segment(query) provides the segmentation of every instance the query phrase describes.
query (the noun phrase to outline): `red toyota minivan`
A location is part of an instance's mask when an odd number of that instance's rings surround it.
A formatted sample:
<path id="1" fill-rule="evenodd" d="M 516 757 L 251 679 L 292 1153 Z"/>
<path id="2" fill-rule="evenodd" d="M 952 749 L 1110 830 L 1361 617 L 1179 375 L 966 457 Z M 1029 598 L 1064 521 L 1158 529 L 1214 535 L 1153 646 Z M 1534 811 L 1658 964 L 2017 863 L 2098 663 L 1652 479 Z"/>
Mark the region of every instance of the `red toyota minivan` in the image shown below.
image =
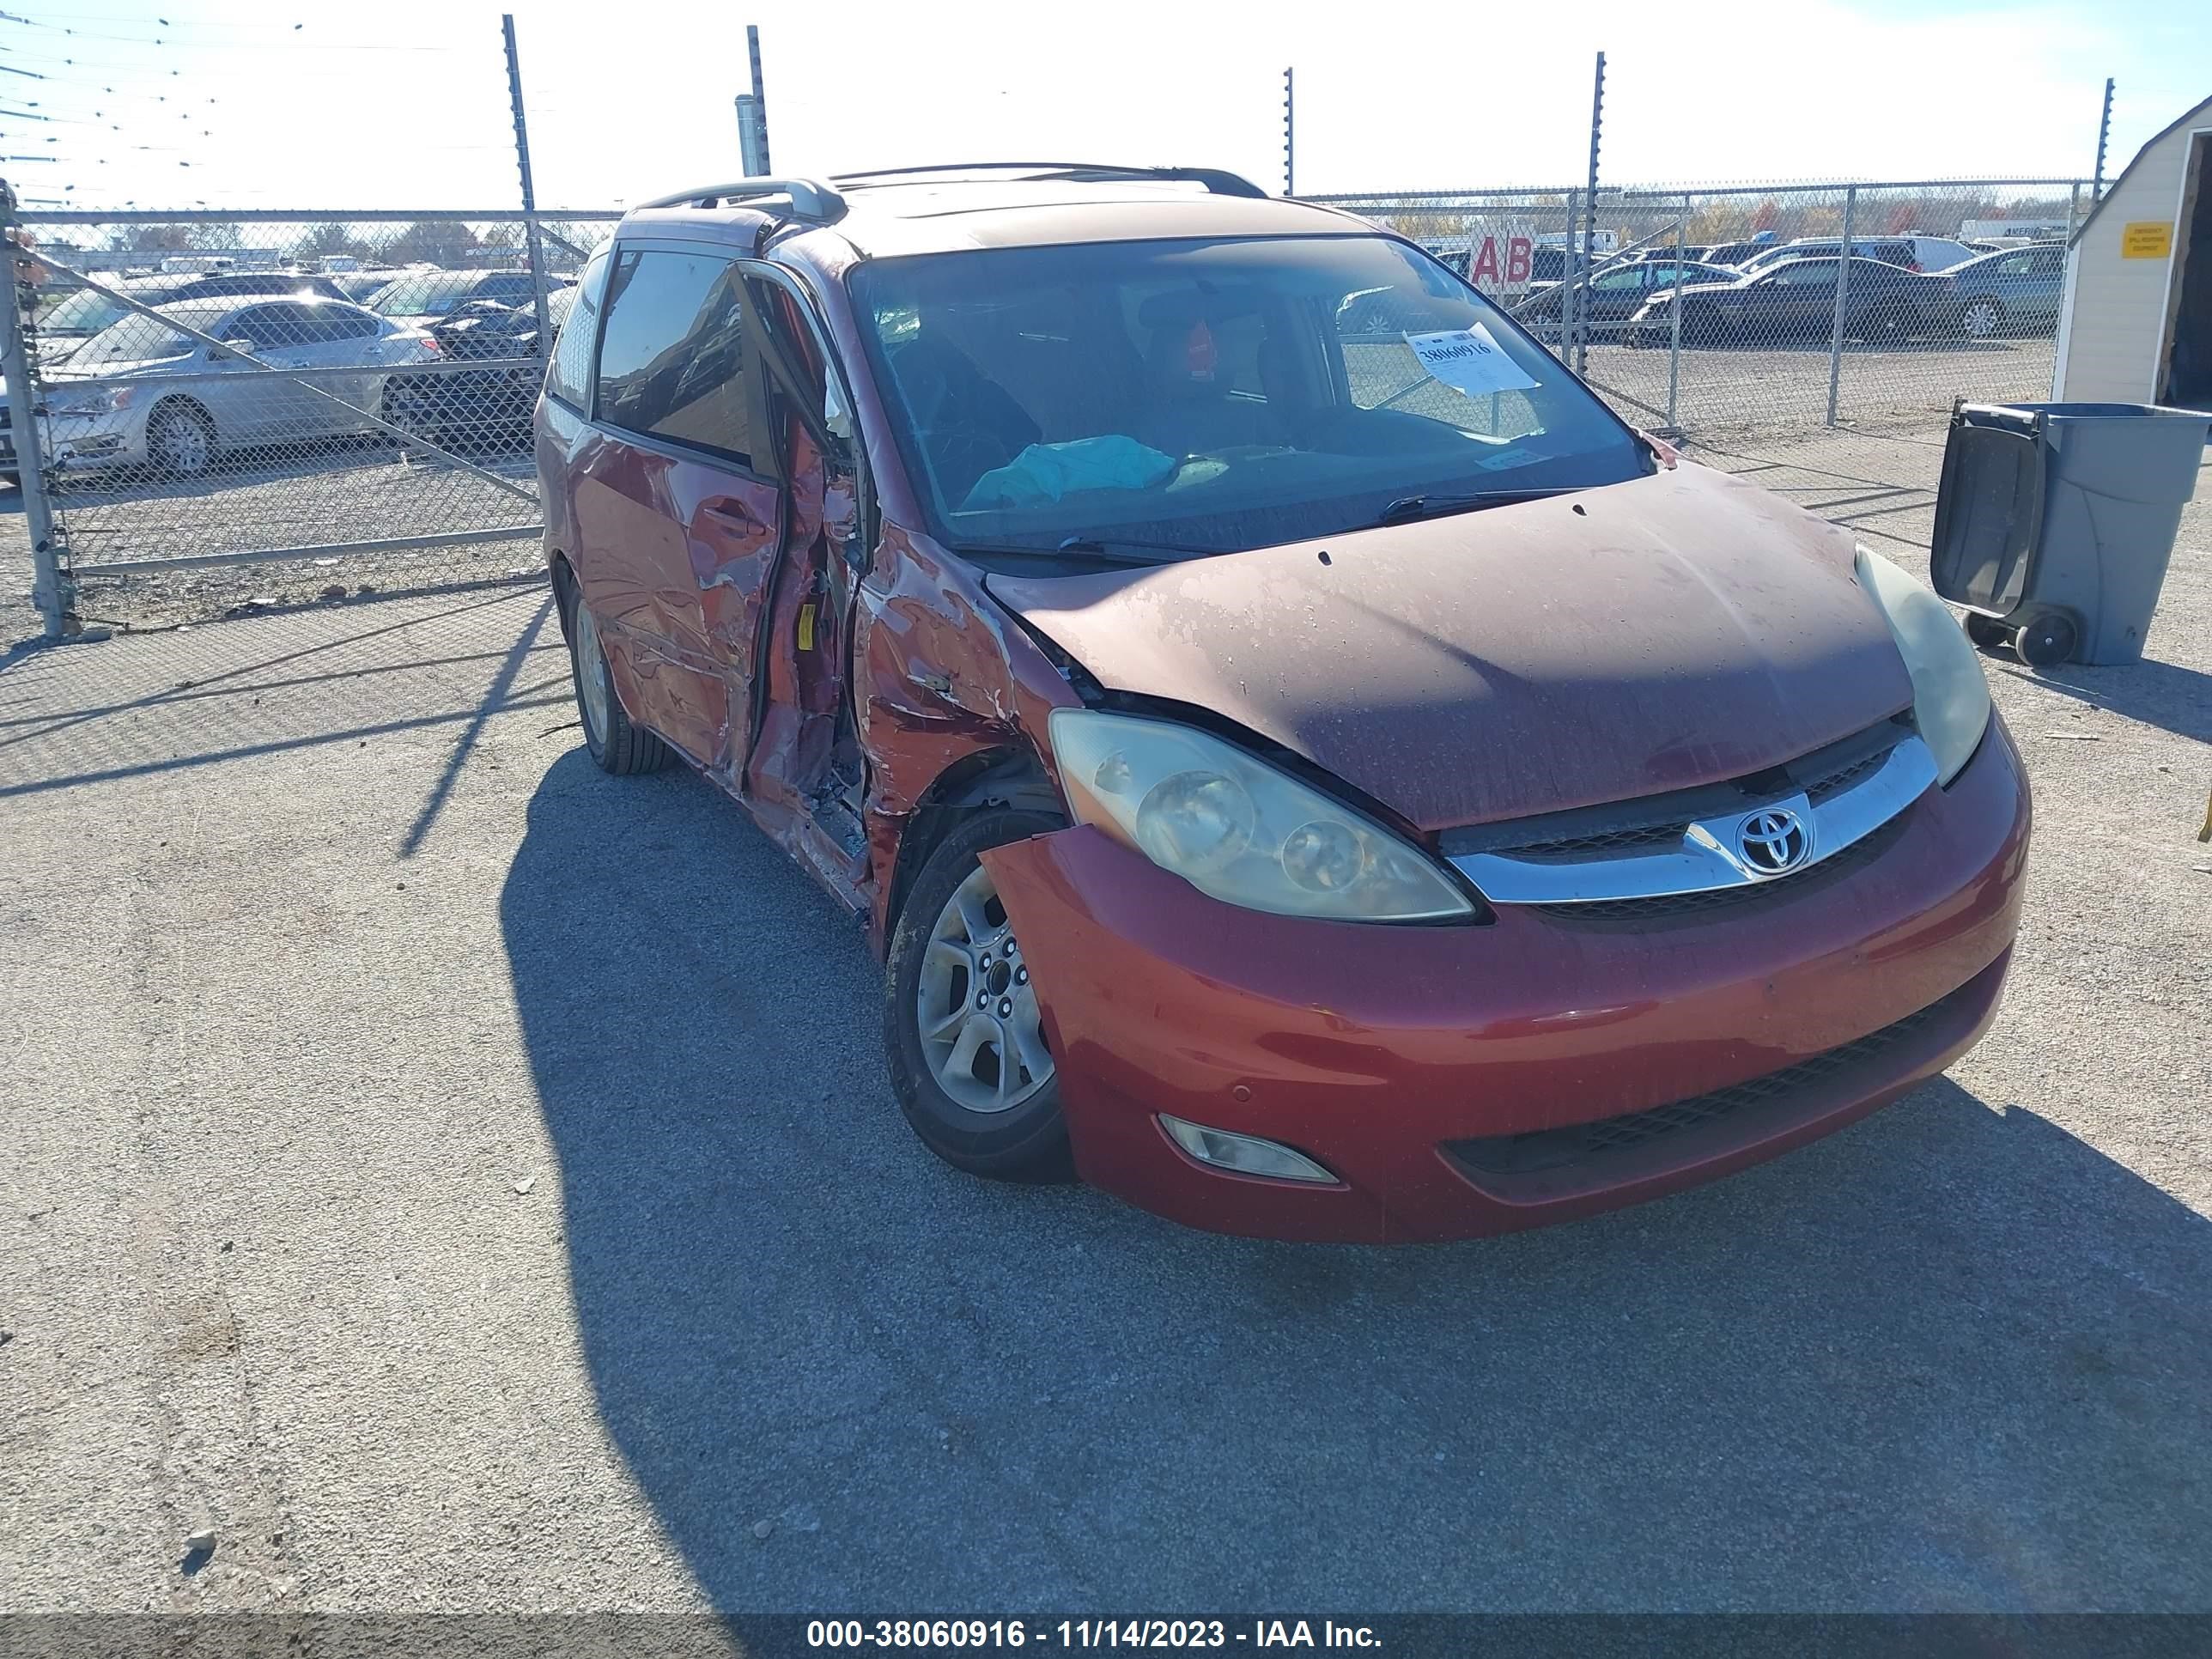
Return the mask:
<path id="1" fill-rule="evenodd" d="M 2025 778 L 1969 644 L 1934 593 L 1832 525 L 1639 435 L 1488 301 L 1413 244 L 1349 214 L 1279 199 L 1213 171 L 1011 163 L 710 186 L 636 209 L 587 265 L 536 415 L 548 552 L 591 755 L 616 775 L 684 760 L 721 787 L 866 925 L 885 960 L 884 1036 L 891 1085 L 920 1139 L 963 1170 L 1011 1176 L 1063 1170 L 1194 1227 L 1309 1240 L 1432 1240 L 1516 1229 L 1639 1200 L 1749 1165 L 1872 1112 L 1963 1054 L 1994 1017 L 2015 934 L 2030 820 Z"/>

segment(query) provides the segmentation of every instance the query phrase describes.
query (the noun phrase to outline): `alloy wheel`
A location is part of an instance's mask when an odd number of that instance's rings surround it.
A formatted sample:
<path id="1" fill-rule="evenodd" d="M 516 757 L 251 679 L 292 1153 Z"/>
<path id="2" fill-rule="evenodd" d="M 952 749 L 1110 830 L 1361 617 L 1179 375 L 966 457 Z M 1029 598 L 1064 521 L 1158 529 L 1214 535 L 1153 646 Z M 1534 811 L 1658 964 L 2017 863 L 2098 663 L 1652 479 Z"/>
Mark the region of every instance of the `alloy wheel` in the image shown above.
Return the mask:
<path id="1" fill-rule="evenodd" d="M 1044 1038 L 1035 988 L 988 872 L 978 866 L 956 889 L 931 929 L 916 991 L 916 1027 L 931 1073 L 945 1095 L 966 1110 L 985 1114 L 1006 1113 L 1027 1101 L 1052 1081 L 1054 1063 Z"/>
<path id="2" fill-rule="evenodd" d="M 579 598 L 576 608 L 575 634 L 578 664 L 577 678 L 581 712 L 589 729 L 588 733 L 594 744 L 605 744 L 608 727 L 607 689 L 606 672 L 599 637 L 591 611 Z"/>
<path id="3" fill-rule="evenodd" d="M 152 435 L 152 448 L 157 464 L 178 474 L 196 474 L 204 470 L 209 463 L 211 447 L 204 422 L 185 410 L 172 410 L 161 415 Z"/>
<path id="4" fill-rule="evenodd" d="M 2001 319 L 1997 307 L 1990 301 L 1978 301 L 1969 306 L 1962 315 L 1962 325 L 1965 332 L 1972 338 L 1986 338 L 1996 333 Z"/>

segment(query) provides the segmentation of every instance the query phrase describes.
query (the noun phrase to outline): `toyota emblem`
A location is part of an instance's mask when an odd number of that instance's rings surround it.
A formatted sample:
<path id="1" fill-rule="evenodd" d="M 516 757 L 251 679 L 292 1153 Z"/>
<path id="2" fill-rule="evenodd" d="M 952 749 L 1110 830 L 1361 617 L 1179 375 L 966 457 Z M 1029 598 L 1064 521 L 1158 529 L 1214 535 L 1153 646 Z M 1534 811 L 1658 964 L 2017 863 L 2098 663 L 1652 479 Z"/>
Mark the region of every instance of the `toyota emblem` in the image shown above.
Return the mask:
<path id="1" fill-rule="evenodd" d="M 1805 825 L 1796 811 L 1778 808 L 1755 812 L 1743 820 L 1737 831 L 1738 853 L 1745 867 L 1757 876 L 1780 875 L 1804 864 L 1810 852 L 1810 838 Z"/>

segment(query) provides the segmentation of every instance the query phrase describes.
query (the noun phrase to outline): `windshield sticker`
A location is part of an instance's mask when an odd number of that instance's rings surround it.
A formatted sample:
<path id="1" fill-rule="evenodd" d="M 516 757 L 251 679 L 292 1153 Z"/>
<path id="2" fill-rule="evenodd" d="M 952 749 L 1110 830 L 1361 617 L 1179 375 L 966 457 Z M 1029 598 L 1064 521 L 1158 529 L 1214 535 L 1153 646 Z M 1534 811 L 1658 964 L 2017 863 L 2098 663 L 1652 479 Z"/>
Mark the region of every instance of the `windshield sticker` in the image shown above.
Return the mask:
<path id="1" fill-rule="evenodd" d="M 1518 446 L 1513 446 L 1486 454 L 1478 454 L 1473 457 L 1476 465 L 1488 470 L 1498 470 L 1522 465 L 1534 461 L 1540 458 L 1532 451 Z"/>
<path id="2" fill-rule="evenodd" d="M 1403 336 L 1425 369 L 1435 379 L 1469 396 L 1534 388 L 1540 383 L 1528 376 L 1499 346 L 1484 324 L 1474 323 L 1465 329 Z"/>

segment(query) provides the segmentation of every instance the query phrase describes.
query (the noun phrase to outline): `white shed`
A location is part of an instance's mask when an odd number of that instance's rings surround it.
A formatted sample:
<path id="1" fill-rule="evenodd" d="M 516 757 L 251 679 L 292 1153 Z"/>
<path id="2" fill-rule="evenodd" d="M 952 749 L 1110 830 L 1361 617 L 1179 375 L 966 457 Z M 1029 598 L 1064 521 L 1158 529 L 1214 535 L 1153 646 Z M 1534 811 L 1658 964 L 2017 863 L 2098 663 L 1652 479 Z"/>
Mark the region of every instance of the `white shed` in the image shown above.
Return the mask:
<path id="1" fill-rule="evenodd" d="M 2057 346 L 2053 395 L 2060 400 L 2148 403 L 2212 410 L 2212 99 L 2206 100 L 2147 143 L 2074 234 L 2069 258 Z"/>

